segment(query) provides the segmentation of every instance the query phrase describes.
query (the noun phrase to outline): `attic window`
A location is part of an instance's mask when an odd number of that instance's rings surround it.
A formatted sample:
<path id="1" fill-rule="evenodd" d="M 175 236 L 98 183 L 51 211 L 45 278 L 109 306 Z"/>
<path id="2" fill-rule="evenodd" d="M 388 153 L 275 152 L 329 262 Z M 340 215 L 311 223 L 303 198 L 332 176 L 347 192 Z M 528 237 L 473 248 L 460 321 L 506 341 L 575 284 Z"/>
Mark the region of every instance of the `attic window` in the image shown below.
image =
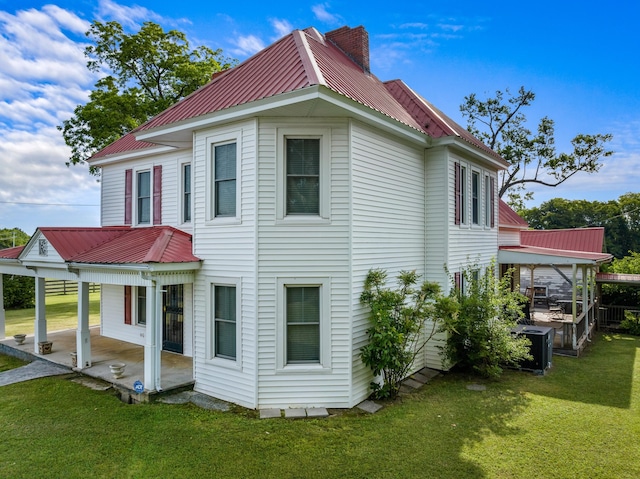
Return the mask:
<path id="1" fill-rule="evenodd" d="M 38 247 L 39 255 L 42 256 L 48 256 L 48 245 L 46 239 L 39 239 L 38 242 Z"/>

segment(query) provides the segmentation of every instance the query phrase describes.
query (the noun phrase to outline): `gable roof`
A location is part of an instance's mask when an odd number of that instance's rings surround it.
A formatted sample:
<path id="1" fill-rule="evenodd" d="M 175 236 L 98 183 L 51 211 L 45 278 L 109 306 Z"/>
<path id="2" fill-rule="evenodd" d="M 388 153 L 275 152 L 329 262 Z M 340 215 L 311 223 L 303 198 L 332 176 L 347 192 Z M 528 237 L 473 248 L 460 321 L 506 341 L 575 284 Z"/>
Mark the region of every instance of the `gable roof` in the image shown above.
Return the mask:
<path id="1" fill-rule="evenodd" d="M 45 237 L 65 262 L 96 264 L 131 264 L 154 263 L 178 263 L 197 262 L 201 260 L 192 254 L 191 235 L 175 228 L 168 226 L 157 226 L 145 228 L 124 227 L 67 228 L 47 227 L 38 229 L 23 251 L 26 253 L 39 232 Z"/>
<path id="2" fill-rule="evenodd" d="M 521 245 L 554 249 L 582 252 L 602 253 L 604 241 L 604 227 L 592 227 L 590 228 L 566 229 L 542 230 L 529 230 L 520 232 Z"/>
<path id="3" fill-rule="evenodd" d="M 322 35 L 312 27 L 304 30 L 295 30 L 238 65 L 213 77 L 210 82 L 139 127 L 131 135 L 126 135 L 93 156 L 91 160 L 135 149 L 149 148 L 153 144 L 139 145 L 132 142 L 132 137 L 143 134 L 147 140 L 151 132 L 235 107 L 264 99 L 313 87 L 323 87 L 432 138 L 453 137 L 458 138 L 489 155 L 505 167 L 507 162 L 476 138 L 398 80 L 383 83 L 354 60 L 329 39 L 335 31 Z M 352 29 L 344 27 L 338 31 L 357 31 L 368 41 L 363 26 Z"/>
<path id="4" fill-rule="evenodd" d="M 499 199 L 499 223 L 500 227 L 510 228 L 525 229 L 529 228 L 529 224 L 521 217 L 505 202 L 501 199 Z"/>

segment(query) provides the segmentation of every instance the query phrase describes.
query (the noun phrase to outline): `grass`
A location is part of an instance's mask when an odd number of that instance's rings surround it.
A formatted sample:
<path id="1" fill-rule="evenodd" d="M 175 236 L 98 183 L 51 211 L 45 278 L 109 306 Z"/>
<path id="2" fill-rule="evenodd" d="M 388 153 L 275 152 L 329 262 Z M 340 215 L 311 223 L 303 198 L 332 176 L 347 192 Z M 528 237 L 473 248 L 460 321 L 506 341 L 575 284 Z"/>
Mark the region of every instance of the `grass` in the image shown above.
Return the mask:
<path id="1" fill-rule="evenodd" d="M 498 382 L 485 382 L 486 391 L 471 391 L 466 386 L 478 380 L 455 373 L 440 376 L 418 391 L 371 415 L 353 409 L 322 420 L 258 420 L 255 412 L 238 408 L 231 412 L 207 411 L 192 405 L 169 405 L 163 404 L 125 405 L 109 393 L 94 391 L 62 378 L 45 378 L 0 388 L 0 477 L 20 478 L 41 475 L 70 478 L 80 477 L 333 478 L 559 478 L 578 477 L 601 478 L 640 478 L 640 354 L 640 338 L 621 335 L 599 335 L 581 359 L 554 357 L 554 367 L 546 376 L 508 370 Z"/>
<path id="2" fill-rule="evenodd" d="M 47 327 L 48 331 L 53 331 L 77 328 L 78 323 L 77 314 L 78 308 L 77 303 L 78 299 L 77 294 L 69 294 L 65 295 L 48 295 L 45 299 L 47 323 Z M 30 334 L 34 334 L 35 308 L 28 308 L 30 309 L 7 310 L 5 314 L 5 333 L 8 338 L 19 333 Z M 100 318 L 100 292 L 89 293 L 89 321 L 91 325 L 99 324 Z"/>

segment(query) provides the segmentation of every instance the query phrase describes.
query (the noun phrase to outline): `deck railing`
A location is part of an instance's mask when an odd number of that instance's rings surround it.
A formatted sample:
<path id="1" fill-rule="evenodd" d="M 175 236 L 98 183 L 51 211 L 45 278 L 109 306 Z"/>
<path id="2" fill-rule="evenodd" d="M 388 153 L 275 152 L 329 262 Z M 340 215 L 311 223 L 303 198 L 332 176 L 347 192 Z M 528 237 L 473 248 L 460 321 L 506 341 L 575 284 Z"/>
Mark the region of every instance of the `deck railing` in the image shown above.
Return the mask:
<path id="1" fill-rule="evenodd" d="M 640 310 L 640 306 L 602 305 L 599 309 L 598 322 L 599 328 L 602 329 L 616 328 L 621 323 L 625 316 L 625 311 L 636 311 Z"/>

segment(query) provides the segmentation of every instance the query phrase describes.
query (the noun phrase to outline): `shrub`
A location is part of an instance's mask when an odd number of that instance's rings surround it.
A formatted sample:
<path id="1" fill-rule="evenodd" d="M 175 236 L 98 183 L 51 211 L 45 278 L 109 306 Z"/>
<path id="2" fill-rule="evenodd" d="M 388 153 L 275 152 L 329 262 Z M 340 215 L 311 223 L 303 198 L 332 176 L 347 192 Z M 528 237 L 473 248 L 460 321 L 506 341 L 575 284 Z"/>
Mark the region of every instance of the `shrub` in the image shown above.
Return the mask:
<path id="1" fill-rule="evenodd" d="M 637 315 L 630 311 L 625 311 L 625 315 L 624 319 L 620 322 L 620 329 L 624 332 L 634 335 L 640 336 L 640 316 Z"/>
<path id="2" fill-rule="evenodd" d="M 4 306 L 8 309 L 22 309 L 34 307 L 35 295 L 35 281 L 33 277 L 15 276 L 3 275 Z"/>
<path id="3" fill-rule="evenodd" d="M 425 282 L 416 288 L 419 277 L 415 272 L 402 271 L 398 277 L 398 288 L 394 290 L 386 287 L 386 272 L 378 269 L 369 270 L 364 285 L 364 290 L 361 296 L 361 302 L 369 306 L 370 310 L 371 327 L 367 329 L 368 341 L 367 345 L 361 348 L 361 358 L 364 364 L 370 368 L 375 376 L 382 375 L 383 383 L 372 382 L 371 387 L 375 398 L 394 398 L 398 394 L 401 381 L 407 376 L 416 357 L 436 331 L 435 323 L 430 331 L 425 331 L 426 320 L 434 320 L 434 300 L 440 296 L 440 287 L 437 283 Z"/>
<path id="4" fill-rule="evenodd" d="M 502 374 L 504 366 L 516 366 L 524 360 L 532 358 L 529 352 L 530 342 L 526 337 L 513 335 L 512 330 L 523 315 L 521 307 L 524 298 L 520 293 L 511 290 L 511 271 L 498 280 L 493 263 L 480 274 L 480 270 L 474 266 L 467 267 L 462 273 L 465 287 L 464 293 L 452 280 L 452 290 L 449 297 L 439 302 L 437 308 L 441 323 L 441 329 L 447 333 L 447 340 L 443 349 L 443 355 L 449 362 L 488 378 L 497 378 Z"/>

